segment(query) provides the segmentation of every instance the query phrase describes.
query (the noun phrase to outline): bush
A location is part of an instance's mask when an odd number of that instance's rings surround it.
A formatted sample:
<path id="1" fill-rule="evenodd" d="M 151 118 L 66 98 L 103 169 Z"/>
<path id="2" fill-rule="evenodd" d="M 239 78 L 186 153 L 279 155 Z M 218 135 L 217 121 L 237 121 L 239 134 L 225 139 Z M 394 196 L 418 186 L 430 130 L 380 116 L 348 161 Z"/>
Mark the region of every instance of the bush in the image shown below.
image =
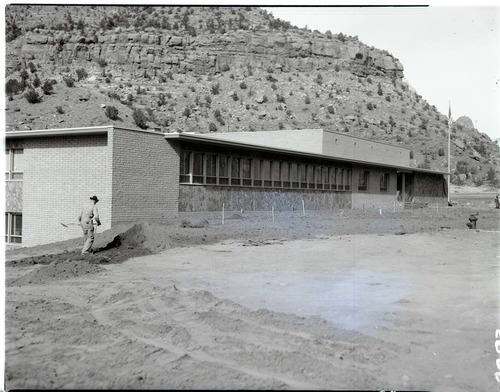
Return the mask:
<path id="1" fill-rule="evenodd" d="M 98 64 L 101 68 L 105 68 L 108 64 L 106 60 L 104 59 L 100 59 L 98 60 Z"/>
<path id="2" fill-rule="evenodd" d="M 52 94 L 53 90 L 53 84 L 51 81 L 47 80 L 46 80 L 41 87 L 42 91 L 47 95 L 48 95 Z"/>
<path id="3" fill-rule="evenodd" d="M 6 94 L 10 96 L 13 95 L 14 95 L 22 91 L 22 87 L 18 80 L 16 79 L 9 79 L 6 84 Z"/>
<path id="4" fill-rule="evenodd" d="M 496 176 L 496 173 L 493 167 L 490 167 L 487 173 L 486 180 L 489 185 L 493 187 L 498 187 L 500 182 Z"/>
<path id="5" fill-rule="evenodd" d="M 64 78 L 63 76 L 63 81 L 65 82 L 68 87 L 74 87 L 75 83 L 74 79 L 70 76 L 65 76 Z"/>
<path id="6" fill-rule="evenodd" d="M 88 74 L 85 69 L 81 68 L 79 69 L 77 69 L 76 72 L 78 80 L 79 81 L 80 81 L 88 77 Z"/>
<path id="7" fill-rule="evenodd" d="M 41 81 L 38 76 L 35 76 L 34 80 L 33 81 L 33 86 L 36 88 L 40 86 L 41 85 Z"/>
<path id="8" fill-rule="evenodd" d="M 215 123 L 211 122 L 209 125 L 209 131 L 212 132 L 217 132 L 217 127 Z"/>
<path id="9" fill-rule="evenodd" d="M 310 96 L 306 96 L 305 99 L 305 104 L 310 104 L 311 102 L 310 98 L 308 97 Z"/>
<path id="10" fill-rule="evenodd" d="M 339 72 L 340 71 L 340 67 L 337 65 L 335 65 L 335 72 Z"/>
<path id="11" fill-rule="evenodd" d="M 444 156 L 445 154 L 445 152 L 443 148 L 440 148 L 438 151 L 438 155 L 440 156 Z"/>
<path id="12" fill-rule="evenodd" d="M 32 63 L 34 62 L 29 62 L 27 65 L 30 70 L 31 73 L 35 73 L 37 70 L 36 66 Z"/>
<path id="13" fill-rule="evenodd" d="M 335 110 L 333 106 L 328 106 L 327 111 L 329 112 L 327 113 L 334 114 L 335 114 Z"/>
<path id="14" fill-rule="evenodd" d="M 187 119 L 191 114 L 191 112 L 189 108 L 187 107 L 186 107 L 183 112 L 183 117 L 184 115 Z"/>
<path id="15" fill-rule="evenodd" d="M 241 89 L 247 89 L 247 84 L 245 82 L 241 82 L 239 86 L 240 86 Z"/>
<path id="16" fill-rule="evenodd" d="M 367 109 L 369 110 L 373 110 L 374 107 L 372 103 L 370 101 L 367 105 Z"/>
<path id="17" fill-rule="evenodd" d="M 221 71 L 224 72 L 228 72 L 230 69 L 229 65 L 227 63 L 225 64 L 221 67 Z"/>
<path id="18" fill-rule="evenodd" d="M 30 88 L 24 95 L 24 96 L 28 102 L 33 104 L 36 103 L 40 102 L 41 98 L 38 92 L 32 88 Z"/>
<path id="19" fill-rule="evenodd" d="M 56 109 L 57 113 L 62 114 L 66 113 L 65 112 L 64 108 L 60 106 L 57 106 Z"/>
<path id="20" fill-rule="evenodd" d="M 113 106 L 107 106 L 105 110 L 105 115 L 112 120 L 116 120 L 118 119 L 119 111 Z"/>
<path id="21" fill-rule="evenodd" d="M 384 95 L 383 94 L 383 92 L 380 82 L 378 84 L 377 90 L 377 94 L 380 96 Z"/>
<path id="22" fill-rule="evenodd" d="M 142 129 L 146 129 L 147 127 L 147 118 L 143 111 L 140 109 L 134 109 L 133 114 L 133 118 L 137 126 L 138 126 Z"/>

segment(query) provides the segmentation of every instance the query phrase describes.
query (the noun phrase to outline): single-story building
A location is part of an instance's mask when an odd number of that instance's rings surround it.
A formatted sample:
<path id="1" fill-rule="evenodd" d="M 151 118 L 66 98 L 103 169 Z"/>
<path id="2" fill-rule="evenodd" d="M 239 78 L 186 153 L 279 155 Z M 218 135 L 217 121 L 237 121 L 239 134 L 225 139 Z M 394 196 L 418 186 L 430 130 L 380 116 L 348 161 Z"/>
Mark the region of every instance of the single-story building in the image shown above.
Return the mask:
<path id="1" fill-rule="evenodd" d="M 221 211 L 223 203 L 226 210 L 280 210 L 302 209 L 303 204 L 309 209 L 364 208 L 394 208 L 398 202 L 410 201 L 447 204 L 446 173 L 410 167 L 410 153 L 407 149 L 319 129 L 205 134 L 189 133 L 166 133 L 109 126 L 6 132 L 6 242 L 8 246 L 30 246 L 82 236 L 81 229 L 76 225 L 81 206 L 93 194 L 101 199 L 98 205 L 103 231 L 119 223 L 143 221 L 164 221 L 182 211 Z"/>

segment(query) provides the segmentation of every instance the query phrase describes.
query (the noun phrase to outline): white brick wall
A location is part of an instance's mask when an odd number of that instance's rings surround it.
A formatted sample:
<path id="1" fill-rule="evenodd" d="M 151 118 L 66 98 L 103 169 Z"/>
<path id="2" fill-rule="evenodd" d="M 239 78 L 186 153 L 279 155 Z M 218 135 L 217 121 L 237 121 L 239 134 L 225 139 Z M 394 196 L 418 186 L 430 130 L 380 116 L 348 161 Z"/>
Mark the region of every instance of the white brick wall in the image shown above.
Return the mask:
<path id="1" fill-rule="evenodd" d="M 24 140 L 24 147 L 25 169 L 23 179 L 23 246 L 30 246 L 82 236 L 81 228 L 77 226 L 64 227 L 58 222 L 69 223 L 78 223 L 77 219 L 82 205 L 94 194 L 98 196 L 100 200 L 98 207 L 103 225 L 100 230 L 104 230 L 110 227 L 111 199 L 111 149 L 108 145 L 106 135 L 95 135 L 91 136 L 75 136 L 30 138 Z"/>

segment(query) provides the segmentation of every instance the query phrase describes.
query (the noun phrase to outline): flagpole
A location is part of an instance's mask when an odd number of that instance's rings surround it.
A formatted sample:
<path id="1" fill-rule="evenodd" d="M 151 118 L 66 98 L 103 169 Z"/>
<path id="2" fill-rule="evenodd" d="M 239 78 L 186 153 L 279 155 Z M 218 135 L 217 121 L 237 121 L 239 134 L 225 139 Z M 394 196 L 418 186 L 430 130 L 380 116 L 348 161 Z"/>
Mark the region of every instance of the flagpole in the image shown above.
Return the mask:
<path id="1" fill-rule="evenodd" d="M 448 179 L 448 205 L 450 205 L 450 192 L 451 172 L 451 121 L 452 123 L 451 114 L 451 104 L 449 101 L 448 128 Z"/>

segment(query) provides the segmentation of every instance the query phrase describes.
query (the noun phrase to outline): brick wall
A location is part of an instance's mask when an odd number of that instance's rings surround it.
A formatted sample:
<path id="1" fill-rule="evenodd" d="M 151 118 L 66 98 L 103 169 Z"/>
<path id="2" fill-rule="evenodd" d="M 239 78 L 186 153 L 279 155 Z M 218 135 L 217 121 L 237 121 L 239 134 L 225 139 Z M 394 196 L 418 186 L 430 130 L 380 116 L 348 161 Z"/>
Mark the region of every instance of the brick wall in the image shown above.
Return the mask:
<path id="1" fill-rule="evenodd" d="M 150 132 L 130 130 L 116 128 L 111 132 L 113 141 L 112 210 L 112 223 L 137 221 L 142 220 L 161 221 L 177 213 L 179 192 L 179 152 L 171 143 L 167 142 L 162 134 Z"/>
<path id="2" fill-rule="evenodd" d="M 179 211 L 184 212 L 215 211 L 221 211 L 223 202 L 225 210 L 270 211 L 273 206 L 276 211 L 302 210 L 302 199 L 306 209 L 313 210 L 347 208 L 351 208 L 351 192 L 293 190 L 285 189 L 237 187 L 187 185 L 180 185 L 180 194 Z"/>
<path id="3" fill-rule="evenodd" d="M 21 142 L 24 149 L 25 170 L 23 176 L 23 199 L 22 203 L 23 225 L 23 246 L 30 246 L 82 236 L 81 228 L 77 226 L 64 227 L 59 223 L 78 223 L 77 219 L 82 205 L 94 194 L 98 196 L 100 200 L 98 207 L 103 225 L 99 230 L 104 230 L 110 227 L 111 185 L 111 152 L 107 142 L 107 137 L 103 135 L 77 136 L 43 137 L 25 139 Z"/>

